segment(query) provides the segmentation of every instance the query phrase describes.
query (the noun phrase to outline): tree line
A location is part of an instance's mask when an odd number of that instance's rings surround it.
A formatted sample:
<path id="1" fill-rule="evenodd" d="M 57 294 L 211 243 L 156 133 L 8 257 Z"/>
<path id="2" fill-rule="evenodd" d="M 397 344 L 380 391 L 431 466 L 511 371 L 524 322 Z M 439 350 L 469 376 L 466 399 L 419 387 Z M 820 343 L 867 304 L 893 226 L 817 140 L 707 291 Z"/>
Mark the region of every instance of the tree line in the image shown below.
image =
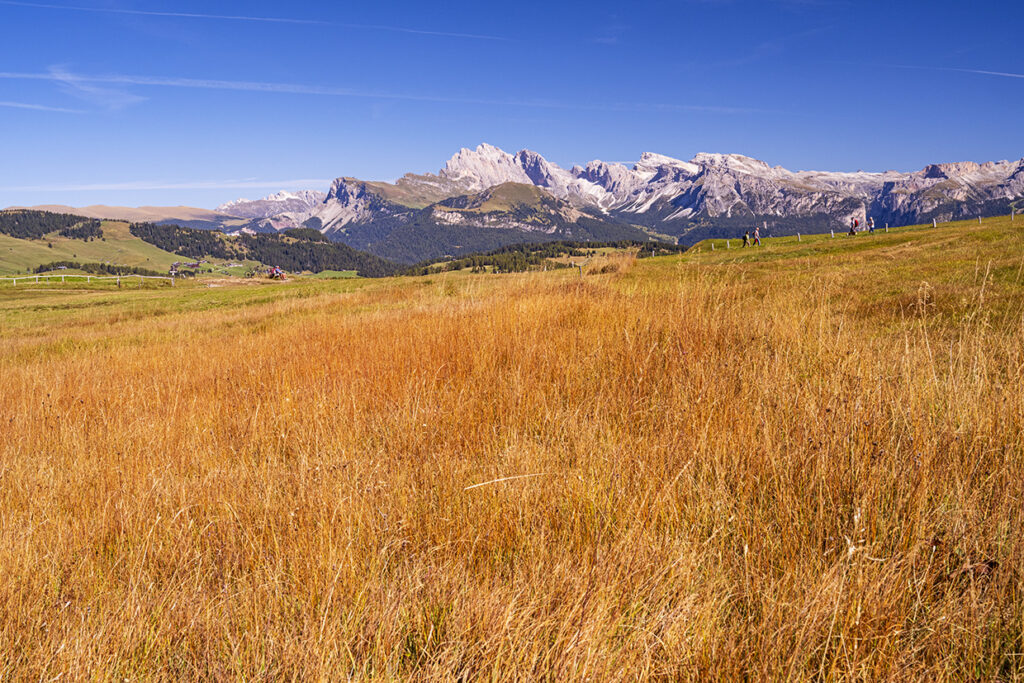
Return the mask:
<path id="1" fill-rule="evenodd" d="M 450 260 L 435 259 L 418 264 L 405 270 L 402 274 L 415 275 L 424 275 L 469 268 L 474 272 L 493 272 L 500 273 L 521 272 L 533 269 L 566 267 L 568 265 L 551 260 L 562 257 L 583 258 L 594 255 L 599 248 L 610 248 L 623 249 L 638 248 L 638 257 L 643 258 L 656 255 L 685 252 L 685 247 L 668 243 L 632 240 L 594 241 L 563 241 L 524 243 L 507 245 L 481 254 L 473 254 Z"/>
<path id="2" fill-rule="evenodd" d="M 270 265 L 275 265 L 290 271 L 355 270 L 361 277 L 384 277 L 397 274 L 401 269 L 399 265 L 366 252 L 359 251 L 345 244 L 319 240 L 297 239 L 275 234 L 258 233 L 251 235 L 243 235 L 238 238 L 251 259 Z"/>
<path id="3" fill-rule="evenodd" d="M 37 211 L 17 211 L 0 211 L 0 233 L 20 239 L 41 239 L 47 234 L 56 232 L 59 236 L 86 241 L 103 236 L 100 220 L 84 218 L 76 215 Z"/>
<path id="4" fill-rule="evenodd" d="M 38 274 L 61 269 L 72 269 L 91 274 L 102 275 L 132 275 L 155 276 L 166 276 L 168 273 L 145 268 L 113 264 L 99 263 L 83 263 L 72 261 L 53 261 L 36 267 L 33 272 Z M 187 270 L 177 270 L 178 277 L 194 277 L 195 272 Z"/>
<path id="5" fill-rule="evenodd" d="M 327 241 L 318 231 L 307 229 L 290 229 L 281 234 L 271 233 L 244 234 L 237 236 L 227 236 L 218 232 L 186 228 L 171 224 L 134 223 L 130 225 L 131 234 L 166 251 L 194 259 L 215 258 L 234 260 L 255 260 L 267 265 L 278 266 L 288 271 L 354 270 L 362 277 L 382 277 L 395 274 L 402 268 L 396 264 L 368 253 L 356 250 L 344 244 Z"/>
<path id="6" fill-rule="evenodd" d="M 211 257 L 225 259 L 245 259 L 245 255 L 221 233 L 212 231 L 184 228 L 179 226 L 148 223 L 130 223 L 131 234 L 165 251 L 194 259 L 198 259 Z"/>

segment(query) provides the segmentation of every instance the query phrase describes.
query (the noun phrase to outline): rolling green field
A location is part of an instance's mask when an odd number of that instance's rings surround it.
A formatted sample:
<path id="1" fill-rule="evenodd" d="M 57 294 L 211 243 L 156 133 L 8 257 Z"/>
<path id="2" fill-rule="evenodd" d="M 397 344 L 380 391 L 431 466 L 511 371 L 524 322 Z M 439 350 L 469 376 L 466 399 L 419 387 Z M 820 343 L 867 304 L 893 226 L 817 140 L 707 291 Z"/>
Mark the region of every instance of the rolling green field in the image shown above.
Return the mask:
<path id="1" fill-rule="evenodd" d="M 464 271 L 417 277 L 200 280 L 140 289 L 0 287 L 0 680 L 134 679 L 343 680 L 1022 680 L 1024 670 L 1024 223 L 992 219 L 870 235 L 769 239 L 758 250 L 701 243 L 685 254 L 638 259 L 631 253 L 607 250 L 578 270 L 475 275 Z"/>
<path id="2" fill-rule="evenodd" d="M 129 266 L 138 266 L 166 272 L 172 263 L 185 259 L 155 247 L 130 234 L 128 222 L 103 221 L 102 227 L 104 238 L 88 241 L 66 238 L 51 234 L 40 240 L 23 240 L 0 234 L 0 275 L 23 273 L 40 265 L 56 261 L 70 261 L 99 263 L 104 262 Z"/>
<path id="3" fill-rule="evenodd" d="M 117 265 L 141 267 L 162 272 L 168 271 L 172 263 L 193 260 L 163 250 L 131 234 L 128 223 L 117 221 L 103 221 L 101 225 L 103 232 L 103 238 L 88 241 L 63 237 L 52 233 L 39 240 L 19 239 L 0 233 L 0 276 L 26 273 L 43 264 L 59 261 L 72 261 L 80 263 L 106 263 Z M 227 269 L 222 266 L 231 262 L 218 259 L 210 259 L 210 264 L 203 264 L 204 268 L 212 268 L 219 274 L 238 276 L 243 275 L 258 264 L 254 261 L 246 261 L 239 267 Z"/>
<path id="4" fill-rule="evenodd" d="M 309 276 L 318 279 L 328 279 L 351 278 L 357 277 L 356 271 L 352 270 L 338 271 L 340 270 L 325 270 Z"/>

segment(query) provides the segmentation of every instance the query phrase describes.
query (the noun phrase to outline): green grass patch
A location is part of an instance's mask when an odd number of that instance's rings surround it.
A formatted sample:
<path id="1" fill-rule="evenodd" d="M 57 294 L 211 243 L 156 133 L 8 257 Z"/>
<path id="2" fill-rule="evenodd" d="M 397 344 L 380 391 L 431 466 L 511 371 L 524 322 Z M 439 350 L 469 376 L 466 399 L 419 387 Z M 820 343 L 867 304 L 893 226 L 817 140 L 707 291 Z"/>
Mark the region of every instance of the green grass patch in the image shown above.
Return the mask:
<path id="1" fill-rule="evenodd" d="M 318 273 L 306 276 L 315 279 L 340 279 L 355 278 L 359 276 L 355 270 L 325 270 Z"/>

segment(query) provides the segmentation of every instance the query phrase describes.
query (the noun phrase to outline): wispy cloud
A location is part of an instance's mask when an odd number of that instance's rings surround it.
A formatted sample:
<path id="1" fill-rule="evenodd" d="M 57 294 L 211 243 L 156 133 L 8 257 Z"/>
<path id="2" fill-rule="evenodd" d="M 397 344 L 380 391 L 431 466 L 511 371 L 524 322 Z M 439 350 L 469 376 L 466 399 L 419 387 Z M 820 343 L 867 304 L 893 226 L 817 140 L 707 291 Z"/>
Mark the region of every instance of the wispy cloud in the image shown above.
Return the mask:
<path id="1" fill-rule="evenodd" d="M 1024 74 L 983 70 L 969 69 L 949 69 L 947 70 L 965 73 L 994 76 L 1021 79 L 1024 78 Z"/>
<path id="2" fill-rule="evenodd" d="M 0 187 L 0 192 L 74 192 L 97 191 L 146 191 L 169 190 L 210 190 L 233 189 L 291 189 L 329 186 L 333 179 L 307 179 L 265 180 L 249 178 L 249 179 L 214 180 L 208 181 L 138 181 L 105 183 L 40 185 Z"/>
<path id="3" fill-rule="evenodd" d="M 0 107 L 22 109 L 26 110 L 78 114 L 86 113 L 81 110 L 29 103 L 9 101 L 0 101 Z"/>
<path id="4" fill-rule="evenodd" d="M 120 110 L 125 107 L 145 101 L 146 98 L 117 89 L 100 87 L 88 79 L 84 79 L 68 71 L 64 67 L 52 66 L 49 71 L 52 81 L 58 83 L 64 92 L 74 97 L 97 105 L 112 111 Z"/>
<path id="5" fill-rule="evenodd" d="M 267 17 L 240 15 L 227 15 L 181 12 L 155 11 L 100 7 L 86 7 L 44 3 L 22 2 L 15 0 L 0 0 L 0 4 L 4 5 L 70 11 L 141 16 L 251 22 L 264 23 L 321 26 L 331 26 L 350 29 L 383 31 L 432 36 L 495 41 L 507 41 L 507 38 L 493 35 L 429 30 L 390 25 L 346 23 L 322 20 L 280 17 Z"/>
<path id="6" fill-rule="evenodd" d="M 535 108 L 602 111 L 687 111 L 731 114 L 738 113 L 765 112 L 765 110 L 723 105 L 667 103 L 594 103 L 525 99 L 501 99 L 469 98 L 376 91 L 303 84 L 167 77 L 135 76 L 118 74 L 98 75 L 68 74 L 65 70 L 52 70 L 46 73 L 0 72 L 0 79 L 11 79 L 53 81 L 67 84 L 69 80 L 79 86 L 83 84 L 126 85 L 288 94 L 429 102 L 473 105 L 512 106 Z"/>
<path id="7" fill-rule="evenodd" d="M 1024 79 L 1024 74 L 989 70 L 948 67 L 921 65 L 889 64 L 876 64 L 871 66 L 898 69 L 933 71 L 970 74 L 991 76 L 1018 79 Z M 843 62 L 848 63 L 852 64 L 852 62 Z"/>

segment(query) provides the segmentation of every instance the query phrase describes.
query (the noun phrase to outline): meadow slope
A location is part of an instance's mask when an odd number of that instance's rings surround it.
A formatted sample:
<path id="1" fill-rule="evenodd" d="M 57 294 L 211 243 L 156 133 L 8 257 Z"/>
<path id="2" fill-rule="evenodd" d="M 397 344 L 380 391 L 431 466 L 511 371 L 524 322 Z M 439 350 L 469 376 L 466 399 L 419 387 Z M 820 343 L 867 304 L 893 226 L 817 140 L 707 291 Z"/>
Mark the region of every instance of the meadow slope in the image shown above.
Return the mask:
<path id="1" fill-rule="evenodd" d="M 573 271 L 478 276 L 456 273 L 423 278 L 306 280 L 272 286 L 105 291 L 0 290 L 0 679 L 246 678 L 581 679 L 612 680 L 714 678 L 1018 679 L 1024 676 L 1024 376 L 1024 223 L 994 220 L 866 236 L 769 241 L 761 250 L 700 246 L 683 257 L 597 259 L 582 278 Z"/>
<path id="2" fill-rule="evenodd" d="M 129 223 L 105 221 L 101 224 L 105 239 L 88 241 L 63 237 L 52 234 L 41 240 L 18 239 L 9 235 L 0 234 L 0 275 L 21 274 L 40 265 L 59 261 L 73 261 L 83 263 L 109 262 L 114 264 L 148 268 L 152 270 L 167 271 L 173 262 L 185 260 L 181 257 L 145 242 L 130 234 Z"/>

